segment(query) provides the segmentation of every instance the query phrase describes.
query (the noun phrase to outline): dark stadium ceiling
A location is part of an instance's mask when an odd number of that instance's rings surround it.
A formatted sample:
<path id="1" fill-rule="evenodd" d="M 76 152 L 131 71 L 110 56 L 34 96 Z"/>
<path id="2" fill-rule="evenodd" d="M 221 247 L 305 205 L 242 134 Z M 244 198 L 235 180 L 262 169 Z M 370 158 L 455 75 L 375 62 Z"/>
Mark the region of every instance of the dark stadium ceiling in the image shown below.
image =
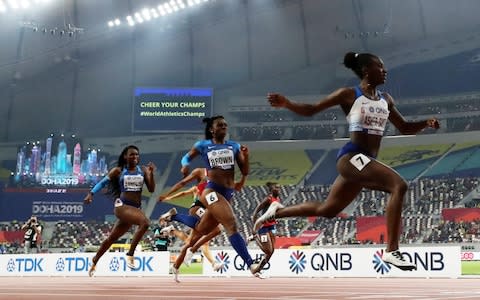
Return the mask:
<path id="1" fill-rule="evenodd" d="M 142 35 L 150 31 L 189 30 L 199 25 L 219 23 L 234 16 L 243 15 L 248 19 L 253 15 L 268 11 L 277 11 L 280 19 L 290 6 L 299 6 L 304 27 L 315 28 L 315 33 L 326 40 L 322 50 L 326 53 L 324 59 L 327 63 L 336 49 L 335 40 L 351 40 L 354 49 L 401 49 L 414 48 L 430 39 L 449 39 L 454 44 L 457 36 L 459 41 L 471 39 L 480 32 L 480 22 L 478 16 L 480 9 L 480 1 L 474 0 L 289 0 L 112 0 L 0 0 L 0 87 L 7 82 L 32 78 L 56 64 L 82 61 L 86 57 L 102 52 L 115 51 L 116 47 L 121 47 L 123 41 L 141 41 Z M 159 6 L 169 2 L 171 7 L 189 6 L 191 1 L 194 5 L 168 15 L 154 18 L 151 9 L 155 9 L 160 14 Z M 142 17 L 142 12 L 146 7 L 150 10 L 152 20 L 139 25 L 134 13 L 138 12 Z M 122 23 L 118 26 L 108 27 L 107 22 L 117 19 Z M 129 14 L 137 24 L 129 27 L 126 18 Z"/>

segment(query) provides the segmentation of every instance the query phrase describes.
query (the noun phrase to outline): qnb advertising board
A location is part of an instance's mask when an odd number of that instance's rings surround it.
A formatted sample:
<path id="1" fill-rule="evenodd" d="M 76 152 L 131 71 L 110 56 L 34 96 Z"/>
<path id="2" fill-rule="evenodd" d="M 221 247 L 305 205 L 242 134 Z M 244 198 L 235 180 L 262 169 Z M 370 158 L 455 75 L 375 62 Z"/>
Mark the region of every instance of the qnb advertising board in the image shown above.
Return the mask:
<path id="1" fill-rule="evenodd" d="M 133 132 L 191 132 L 202 131 L 203 127 L 202 122 L 202 118 L 211 116 L 213 108 L 212 98 L 213 94 L 213 90 L 209 88 L 153 88 L 139 87 L 134 90 L 133 113 Z"/>
<path id="2" fill-rule="evenodd" d="M 272 277 L 392 277 L 437 277 L 456 278 L 461 275 L 460 246 L 448 246 L 444 247 L 410 247 L 401 249 L 404 256 L 407 260 L 414 262 L 417 266 L 417 271 L 404 271 L 384 262 L 381 258 L 384 252 L 379 248 L 329 248 L 307 249 L 277 249 L 263 270 L 266 275 Z M 212 266 L 207 262 L 203 262 L 203 274 L 209 276 L 252 276 L 246 265 L 234 250 L 211 250 L 216 261 L 223 263 L 223 268 L 217 271 L 213 271 Z M 259 251 L 250 251 L 252 258 L 261 258 L 263 253 Z"/>

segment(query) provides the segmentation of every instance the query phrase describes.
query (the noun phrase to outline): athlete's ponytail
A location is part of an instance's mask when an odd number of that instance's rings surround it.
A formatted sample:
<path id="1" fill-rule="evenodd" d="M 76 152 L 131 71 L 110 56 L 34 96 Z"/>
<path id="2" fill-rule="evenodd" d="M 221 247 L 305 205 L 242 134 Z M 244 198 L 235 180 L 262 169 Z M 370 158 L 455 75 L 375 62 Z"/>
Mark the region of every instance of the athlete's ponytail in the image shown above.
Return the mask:
<path id="1" fill-rule="evenodd" d="M 345 54 L 343 63 L 346 67 L 350 69 L 361 79 L 364 77 L 363 68 L 369 65 L 372 61 L 372 59 L 377 58 L 378 57 L 374 55 L 369 53 L 361 53 L 349 52 Z"/>

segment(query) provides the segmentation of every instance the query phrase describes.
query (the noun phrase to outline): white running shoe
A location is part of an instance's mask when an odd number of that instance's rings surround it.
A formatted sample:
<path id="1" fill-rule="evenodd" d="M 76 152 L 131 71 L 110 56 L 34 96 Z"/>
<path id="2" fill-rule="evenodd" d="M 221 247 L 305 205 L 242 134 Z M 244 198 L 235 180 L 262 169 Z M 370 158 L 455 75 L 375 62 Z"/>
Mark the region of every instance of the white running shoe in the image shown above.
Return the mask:
<path id="1" fill-rule="evenodd" d="M 184 258 L 184 264 L 188 267 L 190 267 L 192 259 L 194 254 L 191 250 L 191 247 L 189 247 L 186 252 L 186 254 Z"/>
<path id="2" fill-rule="evenodd" d="M 177 283 L 180 283 L 179 278 L 178 280 L 179 270 L 174 267 L 172 267 L 172 273 L 174 277 L 174 281 Z"/>
<path id="3" fill-rule="evenodd" d="M 394 250 L 396 251 L 388 252 L 384 252 L 382 258 L 383 261 L 392 265 L 393 265 L 398 268 L 405 271 L 409 271 L 416 270 L 417 268 L 418 267 L 414 264 L 405 260 L 403 256 L 399 250 Z"/>
<path id="4" fill-rule="evenodd" d="M 88 273 L 89 277 L 92 277 L 94 274 L 96 270 L 96 264 L 92 264 L 90 268 L 89 269 Z"/>
<path id="5" fill-rule="evenodd" d="M 126 260 L 127 266 L 131 269 L 135 269 L 135 265 L 134 256 L 132 256 L 126 255 Z"/>
<path id="6" fill-rule="evenodd" d="M 175 227 L 172 225 L 168 225 L 170 226 L 165 227 L 160 230 L 160 233 L 164 233 L 166 232 L 168 233 L 172 231 L 173 230 L 175 230 Z"/>
<path id="7" fill-rule="evenodd" d="M 256 269 L 260 266 L 259 265 L 258 263 L 252 263 L 250 266 L 250 270 L 253 276 L 254 276 L 260 279 L 265 279 L 267 278 L 261 271 Z"/>
<path id="8" fill-rule="evenodd" d="M 219 270 L 223 267 L 223 263 L 219 262 L 214 262 L 212 265 L 213 271 L 215 271 L 215 272 Z"/>
<path id="9" fill-rule="evenodd" d="M 159 220 L 159 224 L 162 220 L 165 221 L 171 221 L 171 217 L 177 214 L 177 211 L 175 207 L 173 207 L 168 211 L 160 216 Z"/>
<path id="10" fill-rule="evenodd" d="M 254 227 L 253 231 L 256 232 L 262 227 L 263 223 L 264 223 L 268 220 L 274 217 L 276 212 L 279 208 L 285 208 L 283 207 L 285 206 L 278 202 L 272 202 L 266 212 L 257 219 L 254 225 Z"/>
<path id="11" fill-rule="evenodd" d="M 247 242 L 250 242 L 255 240 L 255 234 L 252 234 L 247 237 Z"/>

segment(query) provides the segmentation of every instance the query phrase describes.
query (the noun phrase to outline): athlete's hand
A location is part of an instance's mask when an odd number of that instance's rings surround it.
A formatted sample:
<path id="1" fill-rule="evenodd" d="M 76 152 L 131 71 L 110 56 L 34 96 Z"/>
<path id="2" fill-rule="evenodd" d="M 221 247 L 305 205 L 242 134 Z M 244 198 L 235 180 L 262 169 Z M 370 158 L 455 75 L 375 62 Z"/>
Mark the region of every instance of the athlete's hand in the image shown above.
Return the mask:
<path id="1" fill-rule="evenodd" d="M 90 204 L 93 200 L 93 195 L 89 192 L 86 197 L 85 197 L 83 201 L 84 201 L 84 204 Z"/>
<path id="2" fill-rule="evenodd" d="M 163 195 L 160 195 L 158 198 L 158 202 L 163 202 L 161 201 L 167 200 L 167 196 Z"/>
<path id="3" fill-rule="evenodd" d="M 243 188 L 244 184 L 244 183 L 240 181 L 241 182 L 235 182 L 234 186 L 234 190 L 237 191 L 239 191 Z"/>
<path id="4" fill-rule="evenodd" d="M 434 129 L 438 129 L 440 128 L 440 124 L 439 122 L 436 118 L 432 118 L 427 120 L 427 127 L 434 128 Z"/>
<path id="5" fill-rule="evenodd" d="M 241 145 L 240 147 L 240 151 L 242 152 L 244 156 L 248 156 L 249 154 L 249 150 L 247 146 L 245 145 Z"/>
<path id="6" fill-rule="evenodd" d="M 156 168 L 156 166 L 153 162 L 149 162 L 146 167 L 147 170 L 152 173 L 155 172 Z"/>
<path id="7" fill-rule="evenodd" d="M 267 96 L 268 101 L 272 107 L 286 107 L 286 106 L 289 101 L 286 97 L 280 94 L 274 93 L 269 93 Z"/>
<path id="8" fill-rule="evenodd" d="M 184 177 L 188 176 L 189 172 L 190 174 L 188 166 L 182 166 L 181 171 L 181 172 L 183 176 Z"/>

